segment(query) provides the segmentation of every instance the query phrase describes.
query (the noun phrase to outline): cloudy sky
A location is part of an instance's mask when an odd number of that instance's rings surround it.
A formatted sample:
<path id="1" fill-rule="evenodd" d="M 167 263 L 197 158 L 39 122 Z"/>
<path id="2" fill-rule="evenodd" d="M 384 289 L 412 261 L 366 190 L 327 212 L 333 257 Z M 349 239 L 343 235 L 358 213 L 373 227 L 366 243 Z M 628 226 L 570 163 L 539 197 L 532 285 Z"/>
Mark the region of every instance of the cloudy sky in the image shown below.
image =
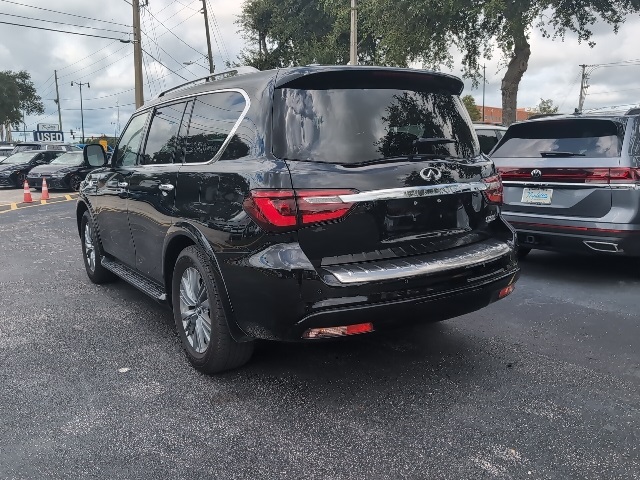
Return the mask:
<path id="1" fill-rule="evenodd" d="M 58 71 L 64 133 L 80 128 L 80 93 L 76 82 L 89 82 L 90 88 L 83 87 L 85 132 L 87 136 L 103 134 L 113 135 L 118 123 L 118 109 L 122 128 L 134 109 L 133 46 L 118 40 L 131 38 L 132 9 L 128 0 L 106 0 L 100 3 L 77 0 L 57 0 L 51 3 L 40 0 L 0 0 L 0 21 L 109 37 L 97 38 L 0 24 L 0 70 L 27 70 L 44 101 L 46 114 L 26 118 L 27 133 L 34 130 L 37 123 L 57 122 L 53 73 Z M 550 98 L 565 111 L 571 111 L 577 106 L 580 78 L 579 64 L 606 64 L 638 59 L 637 46 L 640 17 L 628 18 L 616 36 L 605 24 L 594 26 L 596 47 L 592 49 L 570 36 L 563 42 L 544 39 L 536 31 L 531 35 L 532 55 L 527 72 L 520 87 L 519 107 L 533 107 L 543 98 Z M 207 73 L 206 44 L 200 0 L 150 0 L 142 15 L 145 88 L 145 99 L 150 99 L 161 90 Z M 634 63 L 594 68 L 585 108 L 640 104 L 640 59 Z M 225 60 L 235 61 L 245 45 L 235 22 L 241 10 L 242 0 L 207 0 L 211 13 L 213 53 L 217 71 L 223 70 Z M 486 106 L 500 106 L 500 80 L 505 71 L 497 54 L 487 62 Z M 467 92 L 475 96 L 478 104 L 482 103 L 482 92 L 467 85 Z"/>

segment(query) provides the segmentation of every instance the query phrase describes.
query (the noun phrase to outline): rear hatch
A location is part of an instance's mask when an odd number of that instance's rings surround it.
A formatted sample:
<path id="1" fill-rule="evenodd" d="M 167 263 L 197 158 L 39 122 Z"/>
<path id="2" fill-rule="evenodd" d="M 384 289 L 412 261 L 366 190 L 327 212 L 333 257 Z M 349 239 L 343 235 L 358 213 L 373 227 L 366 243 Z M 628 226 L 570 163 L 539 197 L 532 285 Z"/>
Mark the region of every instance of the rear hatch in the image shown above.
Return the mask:
<path id="1" fill-rule="evenodd" d="M 463 84 L 454 77 L 415 71 L 359 69 L 317 73 L 293 79 L 282 78 L 274 92 L 272 153 L 287 162 L 296 196 L 299 219 L 298 239 L 301 248 L 315 267 L 362 262 L 373 262 L 443 251 L 487 240 L 491 237 L 490 223 L 497 218 L 497 207 L 486 200 L 501 192 L 491 162 L 479 153 L 478 141 L 465 109 L 458 96 Z"/>
<path id="2" fill-rule="evenodd" d="M 504 213 L 517 213 L 530 215 L 580 217 L 587 219 L 601 218 L 608 214 L 612 207 L 612 186 L 632 182 L 637 172 L 621 163 L 621 157 L 627 120 L 614 118 L 586 118 L 582 117 L 541 120 L 512 125 L 491 155 L 501 175 L 505 188 L 504 197 Z"/>

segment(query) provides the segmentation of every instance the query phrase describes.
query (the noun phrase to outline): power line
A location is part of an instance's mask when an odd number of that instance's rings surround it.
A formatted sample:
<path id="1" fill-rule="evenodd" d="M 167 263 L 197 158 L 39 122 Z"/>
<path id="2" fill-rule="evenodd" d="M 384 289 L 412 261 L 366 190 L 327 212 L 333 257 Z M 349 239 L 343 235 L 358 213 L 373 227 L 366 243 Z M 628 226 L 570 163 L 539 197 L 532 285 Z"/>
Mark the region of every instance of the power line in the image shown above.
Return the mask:
<path id="1" fill-rule="evenodd" d="M 36 9 L 75 17 L 106 23 L 127 27 L 131 28 L 131 25 L 128 25 L 120 23 L 99 19 L 78 15 L 65 12 L 58 11 L 35 6 L 31 5 L 24 4 L 9 0 L 0 0 L 0 1 L 17 5 Z"/>
<path id="2" fill-rule="evenodd" d="M 143 48 L 142 51 L 165 68 L 174 74 L 178 76 L 184 80 L 187 81 L 189 80 L 187 79 L 173 70 L 168 67 L 154 57 L 146 51 Z"/>
<path id="3" fill-rule="evenodd" d="M 156 53 L 158 57 L 162 60 L 161 56 L 160 51 L 159 45 L 157 41 L 157 36 L 156 23 L 152 17 L 150 20 L 151 28 L 151 32 L 155 38 L 154 42 L 156 46 Z M 166 83 L 164 80 L 158 79 L 159 86 L 162 90 L 163 86 L 166 88 Z M 156 70 L 156 75 L 158 75 L 158 71 L 157 64 L 155 64 Z M 147 39 L 152 40 L 148 35 L 147 34 Z"/>
<path id="4" fill-rule="evenodd" d="M 162 26 L 170 33 L 179 40 L 187 46 L 199 54 L 202 55 L 202 53 L 197 50 L 182 39 L 171 30 L 164 25 L 164 23 L 160 22 L 149 10 L 149 14 Z"/>
<path id="5" fill-rule="evenodd" d="M 209 3 L 209 11 L 212 17 L 215 29 L 220 40 L 227 62 L 230 63 L 230 59 L 228 51 L 216 16 L 209 0 L 205 0 Z"/>
<path id="6" fill-rule="evenodd" d="M 110 109 L 114 109 L 120 107 L 132 106 L 136 104 L 134 103 L 129 103 L 131 104 L 120 105 L 116 105 L 105 107 L 88 108 L 84 108 L 83 110 L 88 111 L 105 110 Z M 64 111 L 79 111 L 82 109 L 61 109 Z"/>
<path id="7" fill-rule="evenodd" d="M 113 52 L 88 65 L 86 66 L 59 77 L 58 78 L 60 79 L 75 75 L 75 74 L 92 66 L 102 62 L 108 58 L 112 56 L 126 48 L 127 48 L 127 45 L 125 45 Z M 121 57 L 124 58 L 126 57 Z"/>
<path id="8" fill-rule="evenodd" d="M 0 24 L 4 24 L 23 27 L 49 31 L 63 33 L 78 35 L 97 38 L 102 38 L 114 40 L 118 40 L 123 43 L 131 43 L 131 40 L 125 40 L 111 37 L 89 34 L 53 29 L 42 27 L 33 26 L 27 25 L 8 22 L 0 21 Z M 0 0 L 1 1 L 8 1 L 6 0 Z"/>
<path id="9" fill-rule="evenodd" d="M 110 43 L 104 47 L 77 61 L 71 64 L 61 68 L 57 71 L 61 71 L 71 67 L 81 62 L 86 59 L 91 57 L 105 49 L 117 42 L 117 40 L 115 41 Z"/>
<path id="10" fill-rule="evenodd" d="M 64 25 L 73 27 L 97 30 L 118 33 L 126 35 L 129 33 L 117 30 L 108 29 L 97 27 L 92 27 L 81 25 L 73 24 L 51 20 L 47 20 L 31 17 L 13 14 L 5 13 L 0 12 L 0 16 L 1 15 L 20 18 L 35 21 Z"/>

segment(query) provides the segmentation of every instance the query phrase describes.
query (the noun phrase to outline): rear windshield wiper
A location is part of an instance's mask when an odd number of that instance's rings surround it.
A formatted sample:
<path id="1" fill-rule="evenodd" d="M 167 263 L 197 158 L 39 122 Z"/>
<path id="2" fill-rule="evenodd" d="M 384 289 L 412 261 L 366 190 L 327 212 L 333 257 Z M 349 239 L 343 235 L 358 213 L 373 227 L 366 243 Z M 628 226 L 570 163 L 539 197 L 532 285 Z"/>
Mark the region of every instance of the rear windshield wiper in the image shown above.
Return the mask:
<path id="1" fill-rule="evenodd" d="M 543 157 L 568 157 L 585 156 L 585 154 L 581 153 L 572 152 L 556 151 L 541 151 L 540 154 Z"/>

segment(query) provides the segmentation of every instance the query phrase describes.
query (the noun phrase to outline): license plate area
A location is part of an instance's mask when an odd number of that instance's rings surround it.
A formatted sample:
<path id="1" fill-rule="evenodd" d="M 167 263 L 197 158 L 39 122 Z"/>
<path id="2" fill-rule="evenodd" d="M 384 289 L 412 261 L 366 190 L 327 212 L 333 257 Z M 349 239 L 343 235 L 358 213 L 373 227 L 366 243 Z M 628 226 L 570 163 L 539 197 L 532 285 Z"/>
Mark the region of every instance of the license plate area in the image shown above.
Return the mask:
<path id="1" fill-rule="evenodd" d="M 524 203 L 531 204 L 548 205 L 552 203 L 553 189 L 528 188 L 524 188 L 523 190 L 521 202 Z"/>

